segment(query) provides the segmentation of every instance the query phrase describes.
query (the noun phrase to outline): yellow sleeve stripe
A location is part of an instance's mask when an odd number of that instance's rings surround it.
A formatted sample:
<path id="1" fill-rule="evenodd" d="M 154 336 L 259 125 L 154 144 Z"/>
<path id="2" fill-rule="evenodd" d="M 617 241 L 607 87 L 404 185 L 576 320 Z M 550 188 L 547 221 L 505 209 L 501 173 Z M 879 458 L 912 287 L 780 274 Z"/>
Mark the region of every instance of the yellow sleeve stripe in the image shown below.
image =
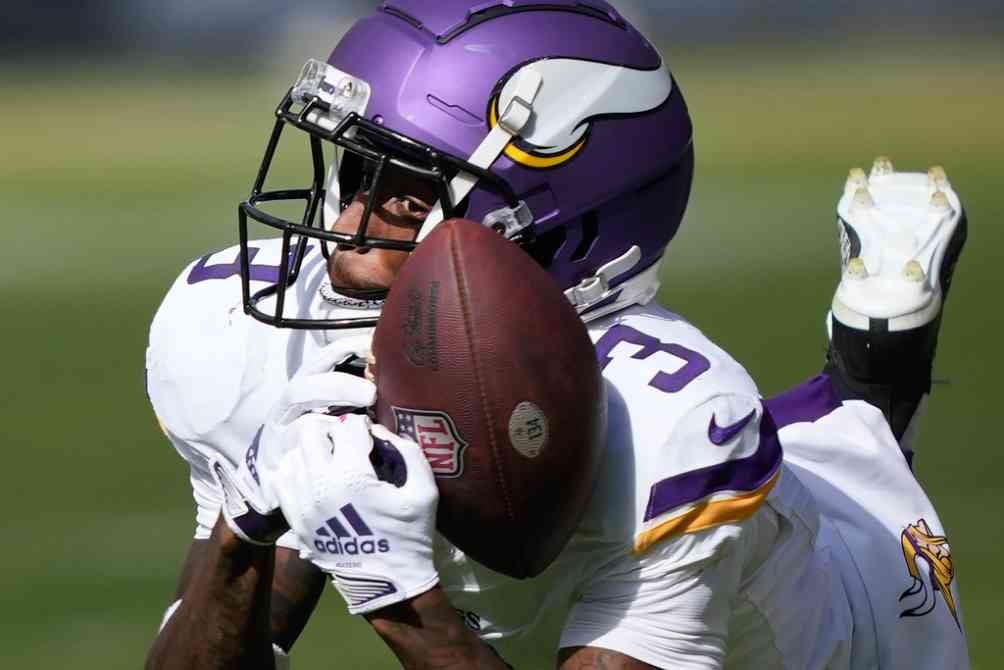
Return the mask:
<path id="1" fill-rule="evenodd" d="M 656 544 L 672 536 L 695 532 L 726 523 L 735 523 L 750 517 L 764 501 L 780 476 L 781 469 L 779 469 L 759 488 L 747 493 L 725 499 L 707 500 L 668 518 L 657 525 L 636 535 L 633 552 L 636 555 L 644 553 Z"/>

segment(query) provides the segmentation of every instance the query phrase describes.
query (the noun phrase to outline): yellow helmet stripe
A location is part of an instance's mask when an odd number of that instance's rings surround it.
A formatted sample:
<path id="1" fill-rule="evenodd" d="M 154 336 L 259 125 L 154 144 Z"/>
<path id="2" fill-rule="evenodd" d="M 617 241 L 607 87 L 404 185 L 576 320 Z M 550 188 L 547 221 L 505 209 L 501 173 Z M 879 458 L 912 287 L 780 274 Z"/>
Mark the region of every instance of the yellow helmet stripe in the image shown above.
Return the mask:
<path id="1" fill-rule="evenodd" d="M 572 159 L 582 149 L 588 136 L 585 136 L 569 149 L 559 154 L 548 156 L 533 154 L 521 149 L 511 142 L 507 146 L 504 152 L 509 159 L 519 164 L 538 169 L 544 169 L 558 166 Z M 490 113 L 489 123 L 492 130 L 498 125 L 498 113 L 497 109 L 498 98 L 489 107 Z"/>

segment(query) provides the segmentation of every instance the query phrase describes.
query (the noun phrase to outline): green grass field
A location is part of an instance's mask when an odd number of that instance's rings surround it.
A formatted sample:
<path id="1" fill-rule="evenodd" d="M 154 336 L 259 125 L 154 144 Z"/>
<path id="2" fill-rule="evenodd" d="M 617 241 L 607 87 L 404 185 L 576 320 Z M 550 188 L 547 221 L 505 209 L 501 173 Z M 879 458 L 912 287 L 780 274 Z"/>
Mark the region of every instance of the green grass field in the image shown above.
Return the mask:
<path id="1" fill-rule="evenodd" d="M 2 262 L 0 266 L 0 344 L 5 380 L 0 416 L 5 438 L 1 533 L 5 547 L 0 585 L 0 666 L 10 668 L 138 668 L 169 597 L 194 523 L 185 468 L 158 431 L 142 390 L 146 328 L 162 294 L 185 261 L 236 240 L 235 205 L 250 186 L 283 83 L 266 76 L 196 77 L 177 71 L 112 83 L 124 71 L 79 68 L 63 72 L 57 87 L 22 73 L 0 72 Z M 837 256 L 833 207 L 848 169 L 887 152 L 901 168 L 920 170 L 942 162 L 967 205 L 971 231 L 947 315 L 936 373 L 951 383 L 938 388 L 920 443 L 918 471 L 950 532 L 975 667 L 999 668 L 1004 640 L 997 632 L 996 605 L 1004 595 L 998 471 L 1003 463 L 996 402 L 1000 387 L 1001 265 L 1004 159 L 1004 64 L 999 45 L 906 43 L 822 51 L 668 52 L 696 120 L 699 163 L 692 206 L 666 265 L 662 303 L 688 317 L 749 367 L 767 395 L 818 371 L 824 351 L 823 315 L 835 285 Z M 329 592 L 294 655 L 296 668 L 395 667 L 366 625 L 342 615 L 342 602 Z"/>

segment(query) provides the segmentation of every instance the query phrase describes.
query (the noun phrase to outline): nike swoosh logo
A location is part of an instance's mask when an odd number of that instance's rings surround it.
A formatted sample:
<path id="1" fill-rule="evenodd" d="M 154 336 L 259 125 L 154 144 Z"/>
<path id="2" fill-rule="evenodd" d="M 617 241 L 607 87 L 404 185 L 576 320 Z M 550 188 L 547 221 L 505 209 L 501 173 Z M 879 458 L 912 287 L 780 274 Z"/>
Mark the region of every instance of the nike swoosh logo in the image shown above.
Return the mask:
<path id="1" fill-rule="evenodd" d="M 733 424 L 722 427 L 718 427 L 714 413 L 709 425 L 708 434 L 710 441 L 717 446 L 722 446 L 737 436 L 750 422 L 756 415 L 755 409 L 749 413 L 749 414 Z"/>

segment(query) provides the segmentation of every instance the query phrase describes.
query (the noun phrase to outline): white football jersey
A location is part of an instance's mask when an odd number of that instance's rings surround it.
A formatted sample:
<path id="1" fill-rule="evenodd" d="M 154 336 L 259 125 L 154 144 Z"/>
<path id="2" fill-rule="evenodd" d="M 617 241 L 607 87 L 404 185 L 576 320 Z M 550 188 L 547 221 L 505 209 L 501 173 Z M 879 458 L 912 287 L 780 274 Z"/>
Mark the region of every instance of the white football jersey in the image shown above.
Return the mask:
<path id="1" fill-rule="evenodd" d="M 825 413 L 808 417 L 804 406 L 822 392 L 810 383 L 764 408 L 754 383 L 740 365 L 684 320 L 656 306 L 631 308 L 589 325 L 607 383 L 610 421 L 605 460 L 585 519 L 555 563 L 535 579 L 516 581 L 480 567 L 439 537 L 436 558 L 444 589 L 468 625 L 518 667 L 550 667 L 559 647 L 595 646 L 616 650 L 659 668 L 776 668 L 906 667 L 967 667 L 950 550 L 936 515 L 903 461 L 880 412 L 862 403 L 829 404 Z M 147 359 L 148 393 L 161 426 L 189 467 L 197 512 L 196 538 L 208 538 L 222 499 L 206 463 L 213 453 L 239 463 L 286 382 L 318 347 L 352 331 L 296 331 L 264 325 L 243 314 L 236 247 L 201 258 L 186 267 L 166 296 L 152 323 Z M 374 315 L 364 303 L 323 299 L 319 290 L 328 273 L 316 244 L 306 258 L 300 280 L 286 295 L 287 316 L 330 318 Z M 281 255 L 280 240 L 252 242 L 252 290 L 276 279 Z M 300 544 L 288 533 L 279 545 L 296 548 Z M 900 496 L 901 504 L 887 505 L 889 496 Z"/>

